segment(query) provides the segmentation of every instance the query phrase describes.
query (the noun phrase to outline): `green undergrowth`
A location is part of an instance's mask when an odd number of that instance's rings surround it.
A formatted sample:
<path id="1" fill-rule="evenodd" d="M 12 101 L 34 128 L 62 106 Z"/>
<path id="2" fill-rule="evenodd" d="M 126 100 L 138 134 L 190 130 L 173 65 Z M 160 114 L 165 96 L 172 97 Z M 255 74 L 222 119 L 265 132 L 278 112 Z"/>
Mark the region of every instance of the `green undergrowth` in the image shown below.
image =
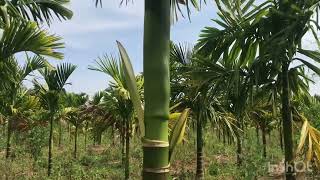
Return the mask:
<path id="1" fill-rule="evenodd" d="M 205 179 L 253 179 L 268 175 L 268 162 L 273 163 L 279 163 L 282 159 L 282 152 L 280 148 L 279 143 L 277 132 L 273 132 L 267 138 L 267 158 L 262 158 L 262 149 L 261 140 L 257 143 L 255 131 L 250 129 L 248 134 L 244 134 L 245 138 L 243 146 L 243 163 L 239 168 L 236 164 L 235 143 L 224 142 L 220 136 L 220 140 L 212 130 L 207 129 L 204 139 L 205 141 Z M 53 172 L 51 179 L 124 179 L 124 169 L 122 163 L 122 150 L 119 137 L 112 139 L 108 132 L 104 134 L 102 144 L 93 146 L 89 137 L 87 143 L 87 148 L 84 144 L 84 136 L 80 133 L 78 148 L 78 158 L 74 159 L 72 155 L 73 151 L 73 136 L 70 141 L 67 132 L 64 138 L 62 147 L 58 147 L 58 140 L 57 133 L 55 133 L 53 155 Z M 5 159 L 5 141 L 2 137 L 0 140 L 0 179 L 47 179 L 47 146 L 38 145 L 42 147 L 36 161 L 25 142 L 18 138 L 13 138 L 13 157 L 10 161 Z M 173 156 L 171 164 L 171 175 L 172 179 L 194 179 L 196 164 L 195 139 L 194 132 L 188 132 L 186 140 L 178 147 Z M 130 164 L 130 179 L 140 179 L 140 175 L 142 167 L 142 153 L 141 144 L 138 138 L 131 139 Z M 36 143 L 46 144 L 40 141 Z"/>

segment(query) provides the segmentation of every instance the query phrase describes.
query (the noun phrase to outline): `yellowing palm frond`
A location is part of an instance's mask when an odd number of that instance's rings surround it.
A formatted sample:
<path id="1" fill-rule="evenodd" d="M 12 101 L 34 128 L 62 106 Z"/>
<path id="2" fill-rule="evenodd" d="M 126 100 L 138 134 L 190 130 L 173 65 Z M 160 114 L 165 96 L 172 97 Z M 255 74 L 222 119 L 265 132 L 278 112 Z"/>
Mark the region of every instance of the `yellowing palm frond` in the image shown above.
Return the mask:
<path id="1" fill-rule="evenodd" d="M 301 132 L 299 143 L 296 152 L 296 156 L 298 156 L 300 154 L 304 154 L 306 163 L 310 163 L 313 159 L 319 169 L 320 161 L 320 131 L 313 127 L 306 118 L 302 115 L 300 115 L 304 122 L 302 127 Z"/>
<path id="2" fill-rule="evenodd" d="M 178 144 L 182 142 L 184 135 L 187 123 L 188 116 L 190 109 L 186 109 L 181 113 L 175 113 L 173 116 L 180 114 L 178 119 L 175 124 L 172 130 L 171 131 L 169 138 L 169 159 L 171 159 L 172 155 L 173 152 L 175 148 Z"/>

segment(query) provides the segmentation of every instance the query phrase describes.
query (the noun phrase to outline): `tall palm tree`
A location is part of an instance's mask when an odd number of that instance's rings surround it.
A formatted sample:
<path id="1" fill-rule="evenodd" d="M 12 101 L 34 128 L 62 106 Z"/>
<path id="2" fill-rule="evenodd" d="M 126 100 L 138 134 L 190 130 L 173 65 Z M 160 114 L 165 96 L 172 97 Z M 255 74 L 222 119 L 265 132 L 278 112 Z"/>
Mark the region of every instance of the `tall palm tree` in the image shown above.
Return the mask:
<path id="1" fill-rule="evenodd" d="M 319 1 L 308 0 L 306 1 L 301 0 L 296 1 L 290 0 L 265 1 L 255 6 L 252 5 L 255 1 L 242 1 L 243 4 L 232 3 L 231 1 L 224 1 L 216 0 L 221 20 L 215 20 L 222 27 L 222 31 L 216 28 L 207 28 L 203 32 L 199 45 L 201 51 L 208 55 L 213 59 L 221 57 L 221 56 L 235 58 L 240 51 L 242 59 L 251 59 L 258 56 L 261 61 L 272 66 L 272 72 L 266 72 L 261 69 L 260 72 L 269 73 L 273 76 L 275 74 L 281 78 L 282 117 L 285 153 L 285 161 L 286 167 L 294 167 L 293 141 L 292 128 L 292 111 L 290 107 L 291 99 L 290 87 L 289 82 L 289 70 L 290 64 L 294 61 L 299 61 L 305 66 L 317 73 L 320 72 L 316 65 L 305 59 L 299 58 L 299 54 L 304 55 L 319 63 L 319 53 L 314 51 L 303 49 L 300 45 L 303 37 L 309 30 L 315 37 L 318 42 L 318 37 L 316 37 L 315 28 L 318 29 L 318 22 L 312 19 L 312 15 L 317 13 L 319 6 Z M 287 168 L 286 179 L 295 179 L 293 168 Z M 259 51 L 259 55 L 255 54 Z"/>
<path id="2" fill-rule="evenodd" d="M 8 120 L 7 135 L 7 137 L 6 158 L 10 158 L 11 148 L 11 142 L 12 128 L 12 124 L 11 120 L 13 115 L 14 117 L 16 107 L 15 107 L 19 92 L 22 88 L 22 84 L 26 77 L 32 73 L 34 71 L 44 67 L 47 66 L 47 62 L 41 57 L 40 56 L 36 56 L 32 57 L 27 57 L 27 64 L 22 67 L 19 66 L 16 60 L 12 57 L 4 63 L 6 64 L 5 68 L 9 65 L 10 69 L 10 79 L 7 79 L 9 80 L 3 83 L 7 84 L 1 93 L 4 97 L 0 99 L 6 101 L 2 103 L 5 107 L 3 112 L 1 113 L 6 116 Z M 3 69 L 5 70 L 1 72 L 6 72 L 6 69 Z"/>
<path id="3" fill-rule="evenodd" d="M 225 87 L 219 86 L 217 82 L 220 76 L 221 70 L 207 62 L 186 46 L 179 44 L 172 44 L 171 47 L 170 62 L 170 70 L 172 78 L 171 83 L 173 99 L 181 100 L 184 105 L 190 108 L 195 119 L 197 139 L 196 138 L 197 145 L 196 149 L 197 153 L 197 162 L 196 175 L 197 179 L 204 179 L 204 154 L 203 150 L 204 146 L 203 134 L 203 130 L 206 126 L 206 122 L 211 122 L 212 126 L 216 128 L 219 133 L 229 134 L 234 137 L 234 133 L 235 129 L 233 123 L 229 120 L 234 119 L 227 115 L 221 103 L 222 98 L 220 94 Z M 209 79 L 213 77 L 217 79 Z"/>
<path id="4" fill-rule="evenodd" d="M 70 93 L 66 93 L 63 97 L 64 97 L 65 102 L 62 114 L 64 114 L 65 121 L 66 120 L 67 120 L 75 127 L 74 140 L 74 150 L 73 155 L 76 160 L 77 156 L 77 144 L 79 128 L 81 128 L 81 127 L 86 119 L 84 115 L 83 117 L 81 114 L 81 111 L 85 105 L 85 104 L 88 100 L 88 96 L 87 95 L 82 93 L 80 94 Z"/>
<path id="5" fill-rule="evenodd" d="M 45 55 L 57 58 L 62 58 L 62 54 L 55 51 L 56 49 L 64 47 L 62 43 L 58 42 L 61 38 L 50 34 L 38 27 L 36 23 L 29 21 L 32 20 L 38 23 L 46 21 L 49 25 L 54 16 L 60 19 L 70 19 L 72 16 L 72 12 L 64 6 L 70 1 L 68 0 L 54 0 L 50 1 L 34 0 L 11 0 L 7 1 L 1 1 L 0 6 L 0 28 L 4 31 L 1 36 L 0 64 L 5 61 L 16 53 L 26 51 L 30 51 L 39 55 Z M 11 70 L 6 69 L 0 76 L 1 79 L 6 78 L 4 77 L 9 75 L 5 73 Z M 6 84 L 3 82 L 2 86 Z"/>
<path id="6" fill-rule="evenodd" d="M 93 135 L 94 144 L 102 145 L 101 144 L 101 140 L 102 133 L 112 126 L 115 122 L 115 118 L 111 115 L 113 115 L 111 112 L 113 111 L 110 111 L 110 106 L 113 107 L 113 104 L 105 104 L 104 98 L 106 93 L 105 91 L 97 91 L 99 92 L 95 93 L 91 100 L 80 110 L 81 112 L 81 116 L 87 120 L 88 125 L 90 124 Z M 111 109 L 114 110 L 112 107 Z"/>
<path id="7" fill-rule="evenodd" d="M 52 172 L 52 149 L 53 124 L 54 118 L 58 109 L 58 107 L 59 97 L 60 97 L 64 87 L 67 83 L 67 81 L 70 76 L 74 71 L 76 68 L 76 66 L 71 64 L 66 63 L 62 63 L 64 64 L 59 65 L 55 68 L 51 67 L 47 67 L 39 71 L 45 80 L 46 86 L 41 85 L 41 84 L 34 80 L 35 88 L 38 92 L 43 103 L 45 107 L 48 111 L 50 120 L 49 123 L 50 129 L 49 136 L 49 140 L 48 163 L 48 176 L 50 176 Z"/>
<path id="8" fill-rule="evenodd" d="M 129 179 L 129 162 L 130 152 L 129 148 L 130 144 L 130 128 L 132 123 L 133 115 L 133 108 L 132 101 L 130 97 L 127 85 L 123 68 L 122 69 L 123 65 L 120 60 L 118 60 L 111 56 L 105 56 L 96 61 L 96 67 L 89 67 L 89 69 L 98 71 L 104 73 L 113 78 L 114 81 L 109 84 L 110 86 L 106 92 L 106 96 L 105 94 L 104 99 L 107 108 L 110 104 L 114 104 L 115 109 L 113 112 L 115 112 L 114 117 L 118 116 L 121 117 L 123 124 L 122 123 L 123 128 L 121 129 L 123 133 L 122 136 L 126 139 L 123 139 L 123 143 L 125 143 L 125 179 Z"/>
<path id="9" fill-rule="evenodd" d="M 190 14 L 190 4 L 197 8 L 199 0 L 165 0 L 159 1 L 149 0 L 145 0 L 144 33 L 144 60 L 143 73 L 145 78 L 144 91 L 145 106 L 144 113 L 144 127 L 140 127 L 146 130 L 142 135 L 143 137 L 143 152 L 144 156 L 143 165 L 143 179 L 168 179 L 169 175 L 169 154 L 168 131 L 169 108 L 170 92 L 169 62 L 170 44 L 170 28 L 171 22 L 176 16 L 178 11 L 182 12 L 181 4 L 187 7 L 188 17 Z M 96 0 L 96 5 L 101 4 L 103 0 Z"/>
<path id="10" fill-rule="evenodd" d="M 15 93 L 17 89 L 21 86 L 22 82 L 29 73 L 38 68 L 44 67 L 45 63 L 41 57 L 36 57 L 31 60 L 27 57 L 28 63 L 24 68 L 20 69 L 14 61 L 14 54 L 21 52 L 32 52 L 39 55 L 43 55 L 50 56 L 56 58 L 62 58 L 62 54 L 55 50 L 63 47 L 63 43 L 59 42 L 60 38 L 53 35 L 48 34 L 46 31 L 38 29 L 35 24 L 36 23 L 29 22 L 13 21 L 10 25 L 5 27 L 0 41 L 0 62 L 2 70 L 0 74 L 2 81 L 0 89 L 3 90 L 9 90 L 12 95 L 11 101 L 10 105 L 14 105 Z M 10 157 L 10 126 L 8 126 L 7 150 L 6 157 Z M 17 68 L 17 72 L 13 71 Z M 22 33 L 25 36 L 21 36 Z"/>

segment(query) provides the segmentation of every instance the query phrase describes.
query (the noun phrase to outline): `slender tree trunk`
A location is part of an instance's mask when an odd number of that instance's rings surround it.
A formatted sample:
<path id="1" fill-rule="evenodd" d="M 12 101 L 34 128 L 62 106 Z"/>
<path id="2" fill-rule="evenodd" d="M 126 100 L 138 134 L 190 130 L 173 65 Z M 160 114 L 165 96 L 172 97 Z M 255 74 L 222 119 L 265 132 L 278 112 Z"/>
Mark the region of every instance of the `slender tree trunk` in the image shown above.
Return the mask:
<path id="1" fill-rule="evenodd" d="M 60 119 L 59 122 L 59 137 L 58 146 L 61 147 L 62 147 L 62 124 Z"/>
<path id="2" fill-rule="evenodd" d="M 126 154 L 125 165 L 125 180 L 129 180 L 130 168 L 129 170 L 130 165 L 129 167 L 130 153 L 129 155 L 130 151 L 130 126 L 129 128 L 130 124 L 129 120 L 126 120 L 126 152 L 125 156 Z"/>
<path id="3" fill-rule="evenodd" d="M 84 135 L 84 143 L 85 151 L 87 148 L 87 135 L 88 131 L 87 133 L 88 129 L 88 122 L 86 122 L 85 130 Z"/>
<path id="4" fill-rule="evenodd" d="M 112 144 L 114 147 L 115 143 L 115 133 L 114 129 L 115 129 L 113 125 L 111 130 L 112 138 Z"/>
<path id="5" fill-rule="evenodd" d="M 103 132 L 100 132 L 98 139 L 98 144 L 101 145 L 102 144 L 102 140 Z"/>
<path id="6" fill-rule="evenodd" d="M 7 124 L 3 123 L 2 130 L 2 137 L 6 137 L 7 130 L 6 125 Z"/>
<path id="7" fill-rule="evenodd" d="M 125 150 L 126 140 L 125 135 L 126 129 L 125 124 L 123 124 L 121 136 L 121 145 L 122 143 L 121 149 L 122 147 L 121 151 L 122 149 L 122 165 L 125 165 Z"/>
<path id="8" fill-rule="evenodd" d="M 168 131 L 169 108 L 170 94 L 169 60 L 170 48 L 170 0 L 163 0 L 159 1 L 151 0 L 145 0 L 144 36 L 144 78 L 145 116 L 145 136 L 143 140 L 143 180 L 165 180 L 169 178 L 169 154 Z"/>
<path id="9" fill-rule="evenodd" d="M 48 176 L 50 176 L 52 172 L 52 152 L 53 140 L 52 142 L 53 136 L 53 114 L 51 114 L 50 120 L 50 124 L 49 139 L 49 143 L 48 158 Z"/>
<path id="10" fill-rule="evenodd" d="M 242 145 L 241 132 L 238 130 L 236 130 L 236 141 L 237 147 L 236 151 L 237 159 L 237 165 L 240 167 L 242 164 Z M 240 118 L 238 118 L 237 123 L 236 121 L 237 127 L 241 129 Z"/>
<path id="11" fill-rule="evenodd" d="M 78 132 L 78 126 L 75 126 L 75 130 L 74 141 L 74 157 L 76 160 L 77 156 L 77 146 Z"/>
<path id="12" fill-rule="evenodd" d="M 94 141 L 94 145 L 101 145 L 102 141 L 102 133 L 99 129 L 95 134 Z"/>
<path id="13" fill-rule="evenodd" d="M 242 144 L 241 139 L 237 134 L 236 142 L 237 140 L 237 151 L 236 149 L 237 153 L 237 165 L 240 166 L 241 166 L 242 162 L 242 156 L 241 158 L 242 154 Z"/>
<path id="14" fill-rule="evenodd" d="M 8 159 L 11 155 L 11 143 L 12 127 L 12 123 L 11 118 L 8 118 L 7 134 L 7 139 L 6 154 L 6 159 Z"/>
<path id="15" fill-rule="evenodd" d="M 260 144 L 260 140 L 259 133 L 259 125 L 256 125 L 256 132 L 257 146 L 261 145 Z"/>
<path id="16" fill-rule="evenodd" d="M 203 179 L 204 177 L 204 173 L 203 168 L 204 164 L 203 149 L 203 130 L 201 118 L 198 115 L 197 122 L 197 156 L 196 173 L 196 179 L 199 180 Z"/>
<path id="17" fill-rule="evenodd" d="M 283 145 L 283 141 L 282 128 L 281 129 L 282 123 L 279 128 L 279 137 L 280 145 L 282 152 L 284 150 Z"/>
<path id="18" fill-rule="evenodd" d="M 295 179 L 294 170 L 294 161 L 293 144 L 292 119 L 292 115 L 290 101 L 290 92 L 289 88 L 288 71 L 289 65 L 287 62 L 283 62 L 282 65 L 282 113 L 284 142 L 285 158 L 286 179 L 287 180 L 293 180 Z"/>
<path id="19" fill-rule="evenodd" d="M 263 122 L 263 124 L 261 128 L 262 136 L 263 150 L 263 156 L 265 159 L 267 155 L 266 148 L 266 135 L 265 122 Z"/>
<path id="20" fill-rule="evenodd" d="M 68 125 L 68 129 L 69 141 L 69 145 L 72 141 L 71 132 L 71 127 L 69 123 Z"/>

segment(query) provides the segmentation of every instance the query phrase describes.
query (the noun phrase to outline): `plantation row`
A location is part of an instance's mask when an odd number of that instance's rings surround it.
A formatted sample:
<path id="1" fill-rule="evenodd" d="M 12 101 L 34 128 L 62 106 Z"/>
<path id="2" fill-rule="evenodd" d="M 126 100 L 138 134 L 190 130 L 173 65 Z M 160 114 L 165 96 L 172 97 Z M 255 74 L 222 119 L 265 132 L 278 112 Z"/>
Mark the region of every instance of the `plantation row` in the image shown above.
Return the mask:
<path id="1" fill-rule="evenodd" d="M 63 170 L 75 168 L 82 169 L 80 179 L 92 178 L 107 179 L 112 177 L 92 173 L 89 169 L 99 168 L 111 174 L 119 169 L 126 179 L 162 180 L 177 176 L 182 179 L 211 179 L 215 178 L 248 179 L 269 175 L 273 178 L 277 176 L 290 180 L 317 176 L 320 159 L 320 141 L 319 121 L 320 96 L 310 94 L 309 84 L 314 83 L 314 77 L 320 75 L 320 58 L 318 32 L 320 28 L 318 20 L 320 4 L 319 0 L 276 0 L 272 1 L 236 0 L 215 0 L 219 19 L 214 19 L 215 27 L 206 27 L 201 31 L 198 41 L 192 46 L 171 42 L 170 37 L 170 28 L 178 18 L 185 15 L 190 18 L 191 9 L 200 10 L 201 0 L 145 0 L 143 73 L 135 73 L 126 49 L 120 42 L 116 42 L 119 52 L 118 56 L 105 55 L 99 58 L 87 68 L 112 78 L 107 88 L 98 92 L 92 97 L 84 93 L 78 94 L 66 91 L 65 87 L 70 84 L 68 80 L 76 69 L 75 65 L 66 62 L 53 67 L 45 58 L 63 59 L 63 54 L 59 51 L 64 45 L 61 38 L 41 28 L 42 24 L 50 25 L 55 18 L 62 20 L 71 19 L 72 13 L 67 7 L 68 0 L 53 0 L 47 1 L 31 0 L 0 1 L 0 27 L 2 31 L 0 42 L 0 124 L 2 128 L 0 139 L 0 153 L 6 158 L 0 159 L 0 170 L 5 171 L 3 178 L 15 178 L 14 167 L 19 166 L 16 162 L 28 154 L 32 156 L 32 170 L 41 172 L 46 165 L 48 178 L 57 178 L 76 179 L 71 170 L 61 175 Z M 223 163 L 237 165 L 231 170 L 238 173 L 223 178 Z M 269 162 L 279 164 L 281 171 L 277 172 L 255 167 L 254 162 L 266 168 Z M 307 170 L 298 171 L 296 166 L 301 160 L 312 167 Z M 315 42 L 314 49 L 307 49 L 305 43 L 306 37 Z M 187 163 L 185 167 L 193 170 L 186 175 L 181 172 L 181 163 Z M 25 52 L 24 65 L 19 62 L 16 55 L 21 52 Z M 23 84 L 27 78 L 32 79 L 33 87 L 28 88 Z M 100 0 L 96 0 L 95 5 L 108 6 Z M 112 167 L 116 164 L 120 164 L 118 168 L 106 170 L 105 166 Z M 38 175 L 24 175 L 29 178 L 37 178 Z M 33 77 L 34 73 L 39 74 L 41 80 Z M 43 163 L 44 151 L 48 162 Z M 227 147 L 218 152 L 216 148 Z M 255 154 L 251 160 L 248 154 Z M 117 174 L 112 179 L 120 179 Z M 67 154 L 66 159 L 61 158 Z"/>

